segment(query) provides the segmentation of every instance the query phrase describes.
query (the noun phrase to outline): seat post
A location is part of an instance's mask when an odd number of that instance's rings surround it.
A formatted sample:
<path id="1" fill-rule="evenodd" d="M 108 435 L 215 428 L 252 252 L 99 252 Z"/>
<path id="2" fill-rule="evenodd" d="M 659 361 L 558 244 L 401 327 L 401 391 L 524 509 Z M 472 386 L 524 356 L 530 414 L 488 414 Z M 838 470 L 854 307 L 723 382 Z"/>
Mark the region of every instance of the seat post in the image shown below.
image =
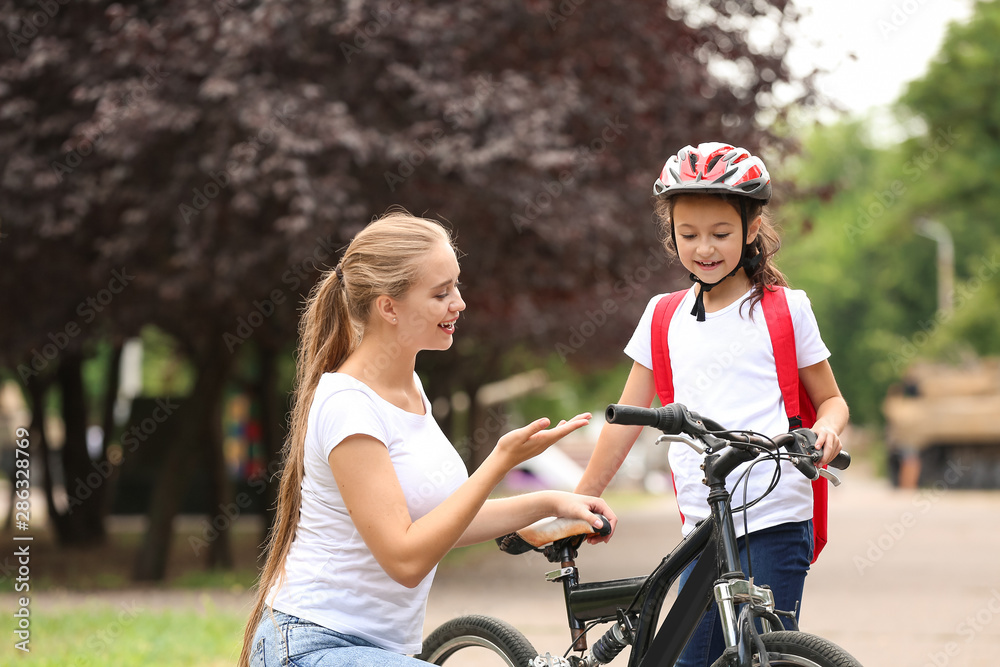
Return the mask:
<path id="1" fill-rule="evenodd" d="M 575 559 L 577 551 L 569 542 L 563 544 L 559 551 L 560 569 L 546 574 L 547 581 L 559 581 L 563 584 L 564 597 L 568 622 L 573 642 L 573 651 L 586 651 L 588 647 L 584 623 L 574 616 L 570 600 L 570 593 L 579 583 L 578 570 L 576 566 Z"/>

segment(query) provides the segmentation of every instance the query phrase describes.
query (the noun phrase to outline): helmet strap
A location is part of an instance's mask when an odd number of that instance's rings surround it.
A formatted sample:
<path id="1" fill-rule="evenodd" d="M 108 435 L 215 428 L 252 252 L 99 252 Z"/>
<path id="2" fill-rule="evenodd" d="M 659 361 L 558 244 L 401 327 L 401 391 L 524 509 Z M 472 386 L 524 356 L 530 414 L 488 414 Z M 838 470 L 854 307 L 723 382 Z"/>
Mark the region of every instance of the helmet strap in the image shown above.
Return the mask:
<path id="1" fill-rule="evenodd" d="M 705 321 L 706 317 L 704 302 L 704 294 L 723 282 L 740 270 L 743 266 L 742 260 L 733 270 L 721 279 L 713 283 L 707 283 L 696 277 L 693 272 L 689 274 L 689 278 L 700 285 L 701 289 L 697 293 L 694 305 L 690 314 L 695 316 L 697 321 L 701 322 Z"/>

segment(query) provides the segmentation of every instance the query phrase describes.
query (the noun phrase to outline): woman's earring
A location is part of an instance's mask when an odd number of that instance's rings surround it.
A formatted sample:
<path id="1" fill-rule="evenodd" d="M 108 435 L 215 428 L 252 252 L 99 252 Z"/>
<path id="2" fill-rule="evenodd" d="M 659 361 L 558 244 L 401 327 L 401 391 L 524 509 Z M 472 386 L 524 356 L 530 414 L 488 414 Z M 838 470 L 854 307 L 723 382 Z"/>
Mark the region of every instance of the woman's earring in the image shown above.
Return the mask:
<path id="1" fill-rule="evenodd" d="M 397 318 L 393 318 L 393 323 L 396 323 L 397 322 Z"/>

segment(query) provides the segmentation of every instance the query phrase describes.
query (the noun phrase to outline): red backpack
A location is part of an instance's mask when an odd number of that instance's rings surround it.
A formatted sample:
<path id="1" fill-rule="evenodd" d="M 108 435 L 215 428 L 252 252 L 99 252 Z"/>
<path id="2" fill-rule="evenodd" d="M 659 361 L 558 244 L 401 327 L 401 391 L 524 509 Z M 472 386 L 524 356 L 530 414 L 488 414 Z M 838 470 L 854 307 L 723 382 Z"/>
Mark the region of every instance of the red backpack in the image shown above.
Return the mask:
<path id="1" fill-rule="evenodd" d="M 789 423 L 789 430 L 801 427 L 811 428 L 815 422 L 815 409 L 799 379 L 794 330 L 784 290 L 779 288 L 772 290 L 765 288 L 761 304 L 774 350 L 777 376 Z M 655 389 L 663 406 L 673 402 L 674 388 L 667 338 L 668 324 L 687 291 L 683 290 L 668 295 L 660 300 L 655 308 L 652 320 L 652 357 Z M 826 478 L 820 478 L 812 483 L 814 502 L 813 522 L 814 526 L 814 546 L 813 563 L 827 543 L 828 513 L 828 487 Z"/>

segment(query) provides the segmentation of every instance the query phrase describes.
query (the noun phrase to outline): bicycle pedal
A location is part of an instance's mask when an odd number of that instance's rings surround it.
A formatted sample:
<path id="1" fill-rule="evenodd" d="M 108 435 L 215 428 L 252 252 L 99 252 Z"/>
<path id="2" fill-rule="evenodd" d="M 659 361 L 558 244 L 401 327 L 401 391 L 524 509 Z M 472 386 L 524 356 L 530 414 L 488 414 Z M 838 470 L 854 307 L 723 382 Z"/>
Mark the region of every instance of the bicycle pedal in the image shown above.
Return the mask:
<path id="1" fill-rule="evenodd" d="M 540 655 L 537 656 L 529 663 L 529 667 L 570 667 L 570 663 L 566 658 L 558 656 L 553 656 L 547 652 L 544 656 Z"/>

